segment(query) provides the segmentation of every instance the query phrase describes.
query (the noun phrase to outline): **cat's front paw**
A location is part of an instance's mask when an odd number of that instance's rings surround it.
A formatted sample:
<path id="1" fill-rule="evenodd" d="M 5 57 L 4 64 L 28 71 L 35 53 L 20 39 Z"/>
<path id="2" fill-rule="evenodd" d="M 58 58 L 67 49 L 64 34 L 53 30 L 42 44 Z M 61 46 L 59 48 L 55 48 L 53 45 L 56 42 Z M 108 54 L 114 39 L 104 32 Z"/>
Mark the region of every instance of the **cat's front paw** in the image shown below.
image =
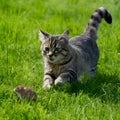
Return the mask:
<path id="1" fill-rule="evenodd" d="M 64 80 L 60 77 L 55 80 L 55 85 L 63 85 L 64 84 Z"/>
<path id="2" fill-rule="evenodd" d="M 51 85 L 47 83 L 44 83 L 43 88 L 45 90 L 50 90 L 51 89 Z"/>

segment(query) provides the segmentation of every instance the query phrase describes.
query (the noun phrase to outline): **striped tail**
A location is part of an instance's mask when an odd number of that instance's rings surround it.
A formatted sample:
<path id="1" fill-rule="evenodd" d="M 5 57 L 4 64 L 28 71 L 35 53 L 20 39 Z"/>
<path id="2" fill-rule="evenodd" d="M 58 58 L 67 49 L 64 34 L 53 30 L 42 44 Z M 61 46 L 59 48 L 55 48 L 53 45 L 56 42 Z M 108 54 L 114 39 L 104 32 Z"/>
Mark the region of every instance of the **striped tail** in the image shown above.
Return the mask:
<path id="1" fill-rule="evenodd" d="M 92 38 L 96 40 L 97 38 L 97 32 L 99 24 L 101 21 L 103 17 L 107 23 L 110 24 L 112 23 L 112 17 L 110 13 L 103 7 L 101 7 L 96 10 L 95 11 L 92 15 L 85 30 L 84 34 L 91 37 Z"/>

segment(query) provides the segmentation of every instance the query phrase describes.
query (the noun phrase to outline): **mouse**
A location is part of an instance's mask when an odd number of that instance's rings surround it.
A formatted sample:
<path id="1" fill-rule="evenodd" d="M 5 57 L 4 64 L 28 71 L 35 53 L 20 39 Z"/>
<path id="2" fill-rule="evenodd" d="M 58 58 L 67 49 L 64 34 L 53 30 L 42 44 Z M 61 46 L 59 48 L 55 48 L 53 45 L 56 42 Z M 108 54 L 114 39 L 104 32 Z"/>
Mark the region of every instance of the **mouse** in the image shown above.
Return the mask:
<path id="1" fill-rule="evenodd" d="M 24 85 L 20 85 L 14 88 L 14 92 L 18 95 L 18 98 L 21 102 L 23 98 L 24 99 L 31 101 L 30 100 L 36 101 L 37 99 L 37 94 L 33 89 L 29 87 L 25 87 Z"/>

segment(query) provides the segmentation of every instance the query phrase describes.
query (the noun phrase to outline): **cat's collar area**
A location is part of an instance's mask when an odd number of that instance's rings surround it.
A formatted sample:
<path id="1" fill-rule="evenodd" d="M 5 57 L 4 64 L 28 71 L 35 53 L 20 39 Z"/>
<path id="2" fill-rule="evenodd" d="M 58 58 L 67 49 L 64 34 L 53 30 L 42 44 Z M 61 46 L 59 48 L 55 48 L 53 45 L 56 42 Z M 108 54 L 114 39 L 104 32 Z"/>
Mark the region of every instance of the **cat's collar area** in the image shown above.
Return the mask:
<path id="1" fill-rule="evenodd" d="M 74 57 L 70 56 L 70 58 L 62 63 L 59 63 L 59 65 L 65 65 L 69 63 L 72 59 Z"/>

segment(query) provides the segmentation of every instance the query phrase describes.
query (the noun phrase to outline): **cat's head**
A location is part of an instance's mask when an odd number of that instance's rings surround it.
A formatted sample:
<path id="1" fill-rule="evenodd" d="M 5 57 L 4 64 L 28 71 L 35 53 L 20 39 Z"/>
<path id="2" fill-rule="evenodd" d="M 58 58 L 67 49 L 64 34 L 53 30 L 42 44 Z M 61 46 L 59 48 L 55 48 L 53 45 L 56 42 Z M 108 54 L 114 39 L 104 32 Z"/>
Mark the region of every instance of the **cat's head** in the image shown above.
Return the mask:
<path id="1" fill-rule="evenodd" d="M 67 29 L 63 34 L 57 35 L 52 35 L 46 32 L 44 32 L 40 30 L 39 33 L 40 40 L 42 41 L 41 50 L 44 57 L 47 58 L 48 61 L 52 63 L 57 63 L 55 64 L 62 63 L 60 62 L 65 60 L 63 59 L 66 59 L 68 55 L 69 51 L 69 32 Z"/>

